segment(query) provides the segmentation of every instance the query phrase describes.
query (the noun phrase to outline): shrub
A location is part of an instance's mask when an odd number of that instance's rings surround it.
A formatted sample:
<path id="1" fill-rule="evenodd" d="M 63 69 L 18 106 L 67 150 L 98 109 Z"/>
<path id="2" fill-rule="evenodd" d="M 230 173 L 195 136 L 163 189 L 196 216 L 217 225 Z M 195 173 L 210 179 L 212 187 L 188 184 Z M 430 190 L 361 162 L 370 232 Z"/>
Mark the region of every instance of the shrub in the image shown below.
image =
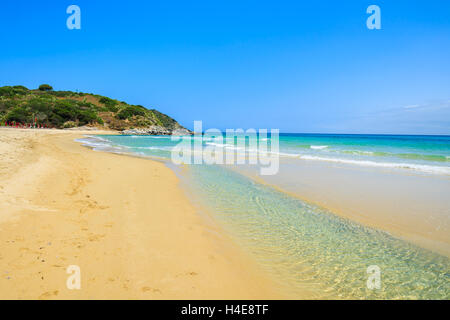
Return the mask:
<path id="1" fill-rule="evenodd" d="M 173 128 L 175 126 L 176 122 L 174 119 L 154 109 L 150 110 L 150 111 L 153 117 L 156 121 L 158 125 L 169 128 Z"/>
<path id="2" fill-rule="evenodd" d="M 11 97 L 15 95 L 25 95 L 29 93 L 29 91 L 26 87 L 22 86 L 12 86 L 14 87 L 8 86 L 3 86 L 5 87 L 0 87 L 0 96 Z"/>
<path id="3" fill-rule="evenodd" d="M 31 98 L 25 105 L 25 106 L 34 112 L 41 113 L 49 113 L 51 109 L 52 104 L 45 100 L 46 99 L 38 98 Z"/>
<path id="4" fill-rule="evenodd" d="M 24 86 L 20 85 L 15 85 L 17 86 L 13 86 L 13 89 L 18 90 L 25 91 L 29 91 L 29 89 Z"/>
<path id="5" fill-rule="evenodd" d="M 55 105 L 52 111 L 64 120 L 63 122 L 73 120 L 71 121 L 76 121 L 79 111 L 75 103 L 70 100 L 65 100 L 61 101 L 58 101 Z"/>
<path id="6" fill-rule="evenodd" d="M 0 87 L 0 96 L 4 96 L 6 97 L 11 96 L 13 95 L 13 91 L 11 87 L 7 86 L 3 86 L 5 87 Z"/>
<path id="7" fill-rule="evenodd" d="M 25 95 L 29 93 L 29 89 L 24 86 L 19 85 L 17 86 L 13 86 L 12 88 L 15 94 L 21 95 Z"/>
<path id="8" fill-rule="evenodd" d="M 84 100 L 85 101 L 77 102 L 77 106 L 78 105 L 80 109 L 85 110 L 93 109 L 97 109 L 97 106 L 94 105 L 88 102 L 87 102 Z"/>
<path id="9" fill-rule="evenodd" d="M 9 122 L 13 121 L 21 123 L 29 123 L 33 121 L 31 112 L 25 107 L 21 107 L 17 106 L 19 107 L 15 107 L 9 111 L 6 115 L 5 120 Z"/>
<path id="10" fill-rule="evenodd" d="M 3 100 L 5 101 L 0 101 L 0 112 L 6 112 L 11 109 L 19 105 L 20 101 L 14 100 Z"/>
<path id="11" fill-rule="evenodd" d="M 49 121 L 51 125 L 57 127 L 61 127 L 61 123 L 62 124 L 65 122 L 63 118 L 57 114 L 53 113 L 51 113 L 48 118 Z"/>
<path id="12" fill-rule="evenodd" d="M 99 100 L 100 103 L 104 104 L 107 109 L 112 112 L 116 112 L 118 111 L 118 107 L 117 106 L 118 102 L 112 99 L 105 97 L 101 97 Z"/>
<path id="13" fill-rule="evenodd" d="M 69 91 L 51 91 L 50 93 L 55 96 L 58 97 L 66 97 L 73 96 L 74 94 L 73 92 Z"/>
<path id="14" fill-rule="evenodd" d="M 51 91 L 53 90 L 52 86 L 51 86 L 47 84 L 42 84 L 39 86 L 39 90 L 42 91 Z"/>
<path id="15" fill-rule="evenodd" d="M 67 121 L 63 124 L 63 128 L 72 128 L 77 126 L 76 122 L 72 121 Z"/>
<path id="16" fill-rule="evenodd" d="M 78 119 L 80 123 L 80 125 L 83 125 L 94 122 L 99 122 L 97 121 L 98 119 L 97 115 L 94 111 L 90 110 L 84 110 L 86 111 L 81 111 L 79 115 L 78 114 Z"/>
<path id="17" fill-rule="evenodd" d="M 145 116 L 146 113 L 146 109 L 141 106 L 127 106 L 118 113 L 117 116 L 120 119 L 125 120 L 123 119 L 128 119 L 134 116 Z"/>
<path id="18" fill-rule="evenodd" d="M 104 125 L 104 122 L 102 118 L 98 117 L 97 116 L 96 122 L 99 124 Z"/>

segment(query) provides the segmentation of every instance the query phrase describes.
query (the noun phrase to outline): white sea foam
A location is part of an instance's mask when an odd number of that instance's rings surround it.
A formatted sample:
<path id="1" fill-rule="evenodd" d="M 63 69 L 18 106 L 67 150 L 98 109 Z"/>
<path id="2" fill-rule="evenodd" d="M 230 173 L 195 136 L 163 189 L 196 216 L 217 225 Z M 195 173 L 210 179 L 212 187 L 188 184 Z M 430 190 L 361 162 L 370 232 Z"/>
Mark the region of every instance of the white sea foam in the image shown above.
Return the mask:
<path id="1" fill-rule="evenodd" d="M 436 166 L 418 164 L 387 162 L 378 162 L 366 160 L 357 160 L 336 158 L 332 158 L 320 157 L 308 155 L 301 155 L 299 159 L 307 160 L 324 161 L 338 163 L 349 164 L 361 166 L 378 167 L 384 168 L 403 169 L 407 169 L 414 170 L 426 173 L 445 175 L 450 175 L 450 167 Z"/>
<path id="2" fill-rule="evenodd" d="M 74 141 L 80 142 L 84 146 L 90 147 L 95 150 L 108 151 L 112 151 L 114 152 L 119 151 L 123 151 L 124 147 L 117 146 L 113 146 L 109 140 L 100 137 L 94 136 L 86 136 L 85 138 L 77 139 Z"/>
<path id="3" fill-rule="evenodd" d="M 110 143 L 110 141 L 106 139 L 99 136 L 96 136 L 86 135 L 85 138 L 78 139 L 80 140 L 84 139 L 88 139 L 92 140 L 101 141 L 105 142 Z"/>
<path id="4" fill-rule="evenodd" d="M 328 146 L 324 145 L 311 145 L 310 147 L 311 149 L 320 150 L 328 148 Z"/>
<path id="5" fill-rule="evenodd" d="M 170 139 L 170 136 L 159 136 L 143 135 L 133 135 L 128 137 L 131 137 L 129 138 L 138 139 L 138 138 L 145 139 L 143 138 L 149 139 L 147 138 L 154 139 Z"/>
<path id="6" fill-rule="evenodd" d="M 133 149 L 137 149 L 154 150 L 166 151 L 170 151 L 174 148 L 171 146 L 164 146 L 158 147 L 154 146 L 138 147 L 130 146 L 129 148 Z"/>
<path id="7" fill-rule="evenodd" d="M 357 155 L 374 155 L 374 152 L 369 151 L 355 150 L 344 150 L 343 152 L 345 153 Z"/>
<path id="8" fill-rule="evenodd" d="M 211 142 L 207 142 L 204 144 L 217 147 L 222 148 L 238 150 L 243 150 L 246 149 L 242 147 L 238 147 L 234 145 L 230 144 L 224 144 Z"/>

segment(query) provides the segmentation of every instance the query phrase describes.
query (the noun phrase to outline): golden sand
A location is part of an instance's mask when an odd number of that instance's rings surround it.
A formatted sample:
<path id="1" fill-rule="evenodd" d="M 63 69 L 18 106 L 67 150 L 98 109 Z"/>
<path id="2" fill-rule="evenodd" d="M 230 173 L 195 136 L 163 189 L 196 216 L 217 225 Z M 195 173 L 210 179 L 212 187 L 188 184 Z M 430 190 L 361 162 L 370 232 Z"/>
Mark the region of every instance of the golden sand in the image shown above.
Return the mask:
<path id="1" fill-rule="evenodd" d="M 216 227 L 207 225 L 197 213 L 179 187 L 176 175 L 163 164 L 149 160 L 92 151 L 75 142 L 84 133 L 58 130 L 25 130 L 1 128 L 0 136 L 0 299 L 236 299 L 266 299 L 282 297 L 277 289 L 239 249 Z M 69 290 L 65 284 L 69 276 L 66 272 L 68 265 L 78 265 L 81 271 L 81 290 Z"/>

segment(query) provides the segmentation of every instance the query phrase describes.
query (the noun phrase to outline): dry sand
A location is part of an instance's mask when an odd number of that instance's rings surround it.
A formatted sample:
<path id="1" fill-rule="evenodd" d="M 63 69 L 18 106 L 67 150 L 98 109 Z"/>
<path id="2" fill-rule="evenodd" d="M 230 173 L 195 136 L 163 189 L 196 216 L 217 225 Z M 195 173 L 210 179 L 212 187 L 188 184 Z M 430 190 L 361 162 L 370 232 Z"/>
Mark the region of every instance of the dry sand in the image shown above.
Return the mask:
<path id="1" fill-rule="evenodd" d="M 91 151 L 73 140 L 82 136 L 82 132 L 51 130 L 26 130 L 1 128 L 0 136 L 0 299 L 237 299 L 280 298 L 279 290 L 258 269 L 217 227 L 207 225 L 196 212 L 179 187 L 176 175 L 162 163 L 132 157 Z M 78 265 L 81 270 L 81 290 L 69 290 L 66 286 L 67 275 L 66 270 L 69 265 Z"/>

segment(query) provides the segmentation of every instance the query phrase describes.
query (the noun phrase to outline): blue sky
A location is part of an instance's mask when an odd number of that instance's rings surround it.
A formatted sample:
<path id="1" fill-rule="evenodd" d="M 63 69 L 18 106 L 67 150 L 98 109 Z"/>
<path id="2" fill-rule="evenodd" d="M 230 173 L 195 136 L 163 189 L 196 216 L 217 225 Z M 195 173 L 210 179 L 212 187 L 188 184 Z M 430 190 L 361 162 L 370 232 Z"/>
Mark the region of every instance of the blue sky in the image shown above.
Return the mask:
<path id="1" fill-rule="evenodd" d="M 76 90 L 96 93 L 157 109 L 172 116 L 182 124 L 191 128 L 194 120 L 203 120 L 204 128 L 278 128 L 283 132 L 450 134 L 450 0 L 408 1 L 399 0 L 383 1 L 250 1 L 120 1 L 20 1 L 2 0 L 0 11 L 1 44 L 0 57 L 0 85 L 24 85 L 32 89 L 43 83 L 49 83 L 57 90 Z M 81 9 L 81 30 L 68 30 L 66 26 L 66 7 L 76 3 Z M 369 30 L 366 26 L 366 7 L 376 3 L 381 9 L 381 30 Z"/>

